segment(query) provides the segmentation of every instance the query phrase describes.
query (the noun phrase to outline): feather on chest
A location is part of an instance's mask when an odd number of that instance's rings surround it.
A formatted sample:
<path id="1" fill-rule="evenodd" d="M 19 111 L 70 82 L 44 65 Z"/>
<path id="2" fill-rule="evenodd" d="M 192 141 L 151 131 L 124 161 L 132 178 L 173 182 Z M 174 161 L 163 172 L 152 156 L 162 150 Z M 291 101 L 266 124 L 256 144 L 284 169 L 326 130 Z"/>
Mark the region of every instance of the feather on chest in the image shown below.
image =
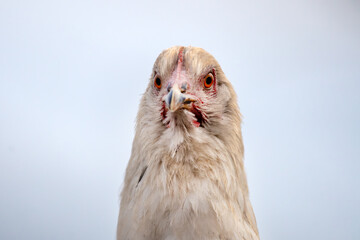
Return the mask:
<path id="1" fill-rule="evenodd" d="M 167 146 L 176 146 L 176 150 L 167 148 L 153 147 L 151 152 L 144 151 L 141 157 L 148 157 L 142 162 L 146 165 L 138 173 L 139 177 L 133 183 L 132 201 L 130 205 L 133 210 L 132 217 L 139 227 L 152 225 L 157 230 L 143 233 L 147 236 L 153 235 L 154 239 L 164 238 L 165 235 L 182 234 L 186 228 L 187 235 L 184 239 L 217 239 L 220 229 L 224 230 L 224 226 L 231 226 L 236 223 L 234 206 L 232 206 L 232 200 L 235 196 L 235 176 L 226 152 L 220 151 L 223 145 L 215 139 L 207 139 L 203 137 L 201 141 L 183 138 L 183 141 L 172 144 L 168 142 Z M 166 141 L 166 134 L 165 137 L 153 145 L 162 145 L 162 141 Z M 183 239 L 178 236 L 176 239 Z"/>

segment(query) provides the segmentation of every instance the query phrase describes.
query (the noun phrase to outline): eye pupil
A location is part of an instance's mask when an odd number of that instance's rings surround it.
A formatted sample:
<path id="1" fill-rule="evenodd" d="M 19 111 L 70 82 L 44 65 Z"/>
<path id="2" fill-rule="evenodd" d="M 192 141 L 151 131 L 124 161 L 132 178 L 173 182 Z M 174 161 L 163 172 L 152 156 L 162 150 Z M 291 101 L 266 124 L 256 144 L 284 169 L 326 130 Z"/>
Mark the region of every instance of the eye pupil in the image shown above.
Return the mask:
<path id="1" fill-rule="evenodd" d="M 210 77 L 209 76 L 206 80 L 206 84 L 209 85 L 212 83 L 212 78 Z"/>

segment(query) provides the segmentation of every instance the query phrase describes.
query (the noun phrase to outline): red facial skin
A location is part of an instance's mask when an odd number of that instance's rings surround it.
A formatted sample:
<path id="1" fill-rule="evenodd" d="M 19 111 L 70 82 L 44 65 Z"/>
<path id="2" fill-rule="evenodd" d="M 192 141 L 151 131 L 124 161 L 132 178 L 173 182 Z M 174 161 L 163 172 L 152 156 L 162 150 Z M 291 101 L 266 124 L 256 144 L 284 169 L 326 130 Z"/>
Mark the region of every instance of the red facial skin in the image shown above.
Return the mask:
<path id="1" fill-rule="evenodd" d="M 206 114 L 203 113 L 200 106 L 204 104 L 204 102 L 194 94 L 189 92 L 188 94 L 192 95 L 197 98 L 197 102 L 193 103 L 189 103 L 191 104 L 189 110 L 189 111 L 193 113 L 196 119 L 192 121 L 193 125 L 196 127 L 203 127 L 207 120 Z M 211 87 L 207 89 L 203 87 L 203 82 L 206 75 L 201 77 L 201 81 L 199 82 L 202 86 L 201 87 L 205 89 L 203 90 L 210 96 L 215 96 L 217 91 L 216 86 L 216 80 L 215 69 L 212 69 L 211 72 L 213 74 L 214 78 L 214 82 Z M 163 102 L 161 110 L 161 118 L 163 122 L 166 118 L 168 110 L 167 109 L 164 102 Z M 168 128 L 169 127 L 169 123 L 164 123 L 166 124 Z"/>
<path id="2" fill-rule="evenodd" d="M 193 113 L 196 120 L 191 121 L 195 127 L 203 127 L 207 120 L 206 114 L 202 113 L 201 106 L 205 103 L 201 99 L 196 96 L 197 95 L 188 91 L 187 94 L 192 95 L 197 99 L 197 102 L 190 103 L 189 109 L 187 106 L 188 111 Z M 200 89 L 203 89 L 209 96 L 213 96 L 217 94 L 216 81 L 216 73 L 214 68 L 205 75 L 199 78 Z M 172 77 L 166 85 L 171 86 L 176 82 L 181 86 L 181 82 L 184 78 L 183 62 L 184 60 L 183 52 L 184 48 L 180 48 L 178 55 L 178 59 L 177 66 Z M 212 73 L 214 81 L 211 87 L 207 88 L 204 85 L 204 78 L 210 73 Z M 163 122 L 166 119 L 168 111 L 163 101 L 160 115 L 161 113 L 161 118 Z M 169 128 L 169 122 L 164 123 Z M 190 84 L 186 81 L 189 90 Z M 155 79 L 157 76 L 155 72 Z M 159 88 L 155 90 L 160 90 Z M 159 93 L 159 91 L 156 92 Z"/>
<path id="3" fill-rule="evenodd" d="M 163 102 L 162 108 L 161 111 L 161 115 L 163 121 L 166 117 L 167 111 L 165 104 L 165 102 Z"/>
<path id="4" fill-rule="evenodd" d="M 202 112 L 193 104 L 192 107 L 191 112 L 196 116 L 194 117 L 198 120 L 193 120 L 193 123 L 195 127 L 198 127 L 203 126 L 204 121 L 205 123 L 206 118 L 204 118 L 204 116 Z"/>
<path id="5" fill-rule="evenodd" d="M 196 119 L 197 120 L 193 120 L 192 122 L 195 127 L 198 127 L 203 126 L 203 123 L 207 122 L 207 119 L 205 115 L 200 109 L 200 108 L 193 103 L 191 103 L 191 107 L 189 111 L 193 113 Z M 165 105 L 165 103 L 164 102 L 161 111 L 161 118 L 163 122 L 166 118 L 168 110 L 167 109 Z M 168 127 L 169 127 L 169 123 L 167 122 L 168 123 L 163 123 Z"/>

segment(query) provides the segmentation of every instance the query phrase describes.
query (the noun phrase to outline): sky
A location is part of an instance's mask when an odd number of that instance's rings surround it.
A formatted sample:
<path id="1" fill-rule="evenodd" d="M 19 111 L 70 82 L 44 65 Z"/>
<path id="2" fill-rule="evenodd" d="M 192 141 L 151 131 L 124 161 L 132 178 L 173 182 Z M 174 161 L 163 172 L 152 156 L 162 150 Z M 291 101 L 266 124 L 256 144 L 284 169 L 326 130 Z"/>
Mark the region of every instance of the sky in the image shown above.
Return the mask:
<path id="1" fill-rule="evenodd" d="M 45 1 L 1 0 L 0 8 L 0 239 L 8 240 L 87 239 L 115 239 L 119 200 L 125 170 L 130 154 L 138 105 L 149 79 L 153 63 L 161 51 L 175 45 L 202 47 L 215 56 L 237 92 L 239 106 L 244 118 L 242 127 L 245 147 L 245 167 L 248 179 L 251 199 L 257 220 L 261 239 L 287 240 L 292 239 L 360 239 L 360 93 L 360 2 L 355 0 L 323 1 L 278 0 L 268 1 L 173 1 L 87 1 L 81 0 Z"/>

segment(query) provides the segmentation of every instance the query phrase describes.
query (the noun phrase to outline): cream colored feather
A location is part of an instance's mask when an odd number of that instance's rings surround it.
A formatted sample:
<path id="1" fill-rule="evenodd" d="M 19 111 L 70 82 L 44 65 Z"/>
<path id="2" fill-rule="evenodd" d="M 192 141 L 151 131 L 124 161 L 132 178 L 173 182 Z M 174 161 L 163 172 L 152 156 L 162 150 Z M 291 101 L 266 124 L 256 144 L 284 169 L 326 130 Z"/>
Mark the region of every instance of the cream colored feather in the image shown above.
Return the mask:
<path id="1" fill-rule="evenodd" d="M 259 239 L 255 216 L 249 199 L 248 188 L 243 162 L 243 145 L 241 129 L 241 118 L 234 89 L 214 57 L 202 49 L 193 47 L 172 47 L 162 52 L 156 60 L 150 81 L 141 101 L 137 118 L 136 131 L 130 160 L 126 172 L 121 198 L 117 235 L 118 240 L 172 240 Z M 181 88 L 181 92 L 177 92 L 178 96 L 193 96 L 192 101 L 181 100 L 183 105 L 173 111 L 171 100 L 175 93 L 175 84 Z M 211 74 L 215 78 L 211 88 L 204 88 L 207 74 Z M 202 113 L 200 118 L 194 114 L 194 110 L 188 110 L 195 105 Z"/>

